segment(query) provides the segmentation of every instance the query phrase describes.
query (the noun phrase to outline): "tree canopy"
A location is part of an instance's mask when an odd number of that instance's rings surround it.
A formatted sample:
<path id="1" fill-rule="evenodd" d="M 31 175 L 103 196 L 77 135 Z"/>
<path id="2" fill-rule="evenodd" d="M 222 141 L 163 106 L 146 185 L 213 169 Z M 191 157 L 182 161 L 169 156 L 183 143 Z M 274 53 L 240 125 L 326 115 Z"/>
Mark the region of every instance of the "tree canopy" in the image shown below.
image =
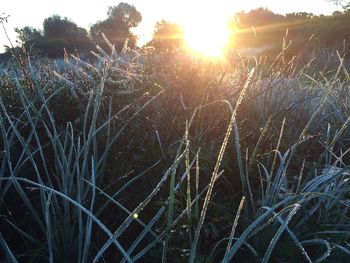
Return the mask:
<path id="1" fill-rule="evenodd" d="M 42 38 L 42 32 L 38 29 L 32 27 L 26 26 L 20 29 L 18 28 L 15 28 L 15 32 L 17 33 L 17 42 L 19 42 L 21 44 L 32 43 L 37 41 Z"/>
<path id="2" fill-rule="evenodd" d="M 91 42 L 88 36 L 88 32 L 67 18 L 62 18 L 58 15 L 54 15 L 43 20 L 43 31 L 27 26 L 20 29 L 16 28 L 17 38 L 19 43 L 27 48 L 33 48 L 42 54 L 52 58 L 63 56 L 65 50 L 68 52 L 72 53 L 76 51 L 82 52 L 86 52 L 92 48 Z"/>
<path id="3" fill-rule="evenodd" d="M 164 20 L 161 20 L 156 23 L 153 34 L 152 40 L 147 44 L 153 46 L 156 50 L 161 51 L 169 51 L 173 50 L 178 49 L 183 45 L 184 32 L 180 25 Z"/>
<path id="4" fill-rule="evenodd" d="M 43 23 L 43 29 L 44 37 L 48 38 L 57 39 L 69 39 L 73 41 L 78 41 L 83 38 L 87 38 L 87 31 L 83 28 L 77 26 L 77 24 L 71 21 L 67 18 L 62 18 L 58 15 L 55 15 L 45 19 Z"/>
<path id="5" fill-rule="evenodd" d="M 118 6 L 110 7 L 107 13 L 108 16 L 106 20 L 99 21 L 90 28 L 90 33 L 92 38 L 94 42 L 98 44 L 104 48 L 107 48 L 105 43 L 102 37 L 102 33 L 104 33 L 108 40 L 113 44 L 119 52 L 123 47 L 126 41 L 128 40 L 128 44 L 130 47 L 134 47 L 137 39 L 135 35 L 131 31 L 131 29 L 137 26 L 141 22 L 142 18 L 141 14 L 137 10 L 134 6 L 126 3 L 120 3 Z"/>
<path id="6" fill-rule="evenodd" d="M 42 54 L 52 58 L 57 57 L 62 57 L 65 50 L 70 53 L 78 52 L 81 53 L 88 53 L 93 47 L 93 43 L 98 44 L 103 48 L 108 48 L 102 37 L 102 31 L 109 40 L 116 46 L 117 50 L 121 50 L 128 39 L 129 47 L 135 47 L 136 37 L 130 30 L 135 27 L 141 22 L 142 18 L 141 14 L 137 11 L 135 7 L 126 3 L 121 3 L 117 6 L 109 7 L 107 14 L 107 20 L 99 21 L 90 28 L 90 36 L 87 30 L 81 27 L 66 17 L 62 17 L 58 15 L 54 15 L 43 20 L 43 31 L 27 26 L 20 29 L 16 29 L 18 43 L 28 48 L 33 48 Z"/>
<path id="7" fill-rule="evenodd" d="M 342 7 L 344 9 L 349 9 L 350 7 L 350 1 L 348 0 L 328 0 L 331 2 L 337 5 Z"/>
<path id="8" fill-rule="evenodd" d="M 283 15 L 277 14 L 266 8 L 258 8 L 252 10 L 248 12 L 240 12 L 235 14 L 238 19 L 240 27 L 244 27 L 259 26 L 276 23 L 284 19 L 285 18 Z"/>

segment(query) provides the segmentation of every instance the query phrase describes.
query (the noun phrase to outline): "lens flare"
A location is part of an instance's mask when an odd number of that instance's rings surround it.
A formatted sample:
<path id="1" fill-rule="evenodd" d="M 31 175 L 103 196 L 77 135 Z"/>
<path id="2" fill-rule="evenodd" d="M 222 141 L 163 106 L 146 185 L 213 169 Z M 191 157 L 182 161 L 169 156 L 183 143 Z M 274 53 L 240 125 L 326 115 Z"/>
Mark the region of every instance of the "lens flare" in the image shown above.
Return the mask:
<path id="1" fill-rule="evenodd" d="M 198 16 L 195 21 L 191 21 L 183 22 L 182 24 L 184 31 L 184 38 L 186 46 L 191 52 L 200 54 L 200 55 L 208 57 L 223 57 L 229 41 L 232 32 L 230 31 L 227 17 L 212 19 L 205 17 Z"/>

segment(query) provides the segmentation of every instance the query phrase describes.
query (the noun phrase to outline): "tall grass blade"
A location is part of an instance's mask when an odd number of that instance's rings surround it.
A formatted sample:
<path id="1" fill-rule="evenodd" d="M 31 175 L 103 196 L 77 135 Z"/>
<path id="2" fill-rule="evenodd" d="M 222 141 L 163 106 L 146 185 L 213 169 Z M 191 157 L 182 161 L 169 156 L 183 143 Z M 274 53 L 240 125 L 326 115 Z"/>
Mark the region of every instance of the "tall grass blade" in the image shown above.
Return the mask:
<path id="1" fill-rule="evenodd" d="M 217 160 L 214 169 L 209 185 L 209 187 L 203 205 L 200 218 L 198 224 L 195 234 L 193 242 L 191 246 L 190 254 L 189 258 L 189 262 L 192 263 L 195 261 L 196 256 L 196 252 L 199 239 L 201 230 L 206 214 L 208 208 L 215 182 L 217 178 L 219 170 L 226 148 L 232 129 L 233 124 L 236 122 L 236 115 L 239 107 L 250 82 L 251 77 L 253 76 L 254 70 L 251 70 L 248 77 L 246 82 L 241 92 L 235 108 L 232 114 L 230 122 L 226 132 L 224 140 L 221 146 Z M 243 180 L 242 187 L 245 187 L 245 178 L 240 178 Z"/>
<path id="2" fill-rule="evenodd" d="M 236 215 L 231 231 L 228 242 L 226 249 L 226 250 L 223 261 L 222 261 L 223 263 L 228 262 L 227 259 L 227 257 L 232 245 L 232 242 L 234 238 L 235 231 L 237 227 L 239 218 L 241 213 L 241 211 L 243 207 L 245 199 L 245 197 L 243 196 L 240 202 Z"/>

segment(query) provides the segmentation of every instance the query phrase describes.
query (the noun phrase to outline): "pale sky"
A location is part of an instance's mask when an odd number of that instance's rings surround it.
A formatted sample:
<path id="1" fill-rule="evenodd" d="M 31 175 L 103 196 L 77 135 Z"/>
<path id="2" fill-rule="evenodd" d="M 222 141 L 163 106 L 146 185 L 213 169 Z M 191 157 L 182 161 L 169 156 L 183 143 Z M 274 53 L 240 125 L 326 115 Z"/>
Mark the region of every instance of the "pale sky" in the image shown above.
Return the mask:
<path id="1" fill-rule="evenodd" d="M 178 23 L 188 23 L 197 17 L 213 19 L 220 14 L 220 18 L 229 16 L 238 11 L 244 10 L 248 11 L 258 7 L 266 7 L 277 13 L 286 13 L 302 11 L 311 12 L 318 14 L 330 14 L 338 8 L 331 4 L 326 0 L 225 0 L 123 0 L 132 4 L 139 10 L 143 17 L 143 20 L 136 32 L 143 40 L 150 38 L 155 22 L 160 20 L 165 19 Z M 25 26 L 30 26 L 41 29 L 42 25 L 44 19 L 55 14 L 69 18 L 80 26 L 88 29 L 90 25 L 99 20 L 104 20 L 107 16 L 108 6 L 118 5 L 121 1 L 115 0 L 101 0 L 97 1 L 80 0 L 2 0 L 0 7 L 0 15 L 4 13 L 10 16 L 5 26 L 13 43 L 16 35 L 13 29 L 17 27 L 21 28 Z M 9 45 L 2 28 L 0 28 L 0 52 L 3 52 L 3 45 Z"/>

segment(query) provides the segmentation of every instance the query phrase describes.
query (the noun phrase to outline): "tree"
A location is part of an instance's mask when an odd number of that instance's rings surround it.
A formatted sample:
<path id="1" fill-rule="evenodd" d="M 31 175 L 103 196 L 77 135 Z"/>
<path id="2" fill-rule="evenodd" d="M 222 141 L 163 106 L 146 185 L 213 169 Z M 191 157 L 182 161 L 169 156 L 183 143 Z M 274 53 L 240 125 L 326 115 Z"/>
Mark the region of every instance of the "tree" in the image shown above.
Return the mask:
<path id="1" fill-rule="evenodd" d="M 178 49 L 182 47 L 183 43 L 184 33 L 182 27 L 177 24 L 169 22 L 165 20 L 160 20 L 162 21 L 157 22 L 154 29 L 153 36 L 152 40 L 148 43 L 148 45 L 153 46 L 156 50 L 161 51 L 170 51 Z"/>
<path id="2" fill-rule="evenodd" d="M 266 8 L 258 8 L 252 10 L 247 13 L 246 12 L 242 12 L 236 13 L 236 17 L 238 18 L 240 27 L 243 28 L 254 26 L 259 26 L 271 24 L 281 22 L 285 18 L 283 15 L 277 14 Z"/>
<path id="3" fill-rule="evenodd" d="M 343 12 L 339 11 L 334 11 L 332 14 L 332 16 L 339 16 L 345 14 Z"/>
<path id="4" fill-rule="evenodd" d="M 128 40 L 128 45 L 133 48 L 136 42 L 136 37 L 131 31 L 131 29 L 137 26 L 141 22 L 142 18 L 141 14 L 137 10 L 134 6 L 126 3 L 120 3 L 118 6 L 110 7 L 107 13 L 108 17 L 107 20 L 99 21 L 90 28 L 90 33 L 95 43 L 99 44 L 103 48 L 108 48 L 102 38 L 102 33 L 104 33 L 108 40 L 113 44 L 119 52 L 123 47 L 126 41 Z"/>
<path id="5" fill-rule="evenodd" d="M 87 40 L 87 31 L 83 28 L 77 26 L 77 24 L 71 21 L 67 18 L 62 18 L 58 15 L 55 15 L 45 19 L 43 23 L 44 35 L 44 37 L 54 39 L 60 39 L 69 40 L 69 41 L 74 43 Z"/>
<path id="6" fill-rule="evenodd" d="M 15 28 L 15 32 L 17 33 L 17 42 L 22 45 L 27 44 L 32 44 L 38 42 L 42 37 L 41 31 L 35 28 L 27 26 L 24 27 L 20 29 L 19 28 Z"/>
<path id="7" fill-rule="evenodd" d="M 90 40 L 88 37 L 88 33 L 85 29 L 80 27 L 75 23 L 67 18 L 62 18 L 58 15 L 55 15 L 45 19 L 43 23 L 43 38 L 39 45 L 39 49 L 43 52 L 50 57 L 60 57 L 63 55 L 64 49 L 70 53 L 77 51 L 81 52 L 85 52 L 91 49 L 92 45 Z"/>
<path id="8" fill-rule="evenodd" d="M 344 10 L 345 8 L 345 10 L 350 8 L 350 1 L 348 0 L 328 0 L 338 6 L 341 6 Z"/>
<path id="9" fill-rule="evenodd" d="M 141 15 L 134 6 L 126 3 L 120 3 L 118 6 L 110 7 L 107 13 L 109 18 L 110 18 L 117 22 L 123 23 L 129 28 L 137 27 L 140 22 L 142 21 L 142 17 Z"/>
<path id="10" fill-rule="evenodd" d="M 15 30 L 17 34 L 17 42 L 27 48 L 33 49 L 44 55 L 45 55 L 51 58 L 62 57 L 65 50 L 70 53 L 77 52 L 82 53 L 91 50 L 92 46 L 91 41 L 88 36 L 87 31 L 68 19 L 69 18 L 61 18 L 58 14 L 45 19 L 43 22 L 43 32 L 37 29 L 27 26 L 21 29 L 16 28 Z"/>
<path id="11" fill-rule="evenodd" d="M 313 13 L 303 12 L 296 12 L 292 13 L 289 13 L 285 15 L 286 19 L 289 20 L 301 20 L 310 19 L 316 17 Z"/>

